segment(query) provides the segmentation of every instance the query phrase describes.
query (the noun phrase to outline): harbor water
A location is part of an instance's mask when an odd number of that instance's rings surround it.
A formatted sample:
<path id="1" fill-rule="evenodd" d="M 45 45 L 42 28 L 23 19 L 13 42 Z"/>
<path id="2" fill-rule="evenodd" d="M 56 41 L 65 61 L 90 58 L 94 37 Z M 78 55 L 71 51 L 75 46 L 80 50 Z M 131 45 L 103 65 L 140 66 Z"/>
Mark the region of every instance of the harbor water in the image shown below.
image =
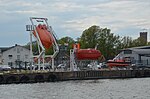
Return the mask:
<path id="1" fill-rule="evenodd" d="M 6 84 L 0 85 L 0 99 L 150 99 L 150 78 L 133 78 L 131 79 L 109 79 L 89 80 L 84 80 L 68 81 L 44 83 L 40 83 L 22 84 Z"/>

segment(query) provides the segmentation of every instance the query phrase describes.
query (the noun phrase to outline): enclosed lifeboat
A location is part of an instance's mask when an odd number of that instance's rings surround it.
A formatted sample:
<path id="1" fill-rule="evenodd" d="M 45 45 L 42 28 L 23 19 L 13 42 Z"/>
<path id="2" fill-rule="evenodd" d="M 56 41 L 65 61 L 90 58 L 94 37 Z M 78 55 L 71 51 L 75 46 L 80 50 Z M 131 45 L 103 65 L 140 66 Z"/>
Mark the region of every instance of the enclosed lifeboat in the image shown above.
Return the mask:
<path id="1" fill-rule="evenodd" d="M 78 60 L 97 60 L 101 55 L 100 51 L 99 50 L 91 49 L 78 49 L 76 52 L 76 56 Z"/>
<path id="2" fill-rule="evenodd" d="M 97 59 L 101 56 L 101 52 L 99 50 L 88 48 L 90 49 L 80 49 L 80 44 L 75 44 L 74 43 L 73 48 L 76 49 L 75 54 L 77 59 L 80 60 L 99 60 Z"/>
<path id="3" fill-rule="evenodd" d="M 54 40 L 53 39 L 52 35 L 48 30 L 46 25 L 44 23 L 43 25 L 39 24 L 36 28 L 37 29 L 33 31 L 34 36 L 37 37 L 36 32 L 37 32 L 43 46 L 47 49 L 51 47 Z"/>

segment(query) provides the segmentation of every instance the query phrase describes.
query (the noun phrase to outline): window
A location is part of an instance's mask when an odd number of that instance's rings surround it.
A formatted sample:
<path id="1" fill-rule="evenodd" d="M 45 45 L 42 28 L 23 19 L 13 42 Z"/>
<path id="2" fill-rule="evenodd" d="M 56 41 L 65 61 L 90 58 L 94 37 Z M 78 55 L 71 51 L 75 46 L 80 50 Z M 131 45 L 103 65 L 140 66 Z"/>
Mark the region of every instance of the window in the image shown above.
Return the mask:
<path id="1" fill-rule="evenodd" d="M 13 66 L 13 63 L 12 62 L 8 62 L 9 67 L 10 66 Z"/>
<path id="2" fill-rule="evenodd" d="M 12 59 L 13 55 L 8 55 L 9 59 Z"/>
<path id="3" fill-rule="evenodd" d="M 25 59 L 28 59 L 28 55 L 25 55 Z"/>
<path id="4" fill-rule="evenodd" d="M 17 55 L 17 60 L 20 60 L 20 55 Z"/>
<path id="5" fill-rule="evenodd" d="M 20 51 L 18 47 L 17 49 L 17 53 L 20 53 Z"/>
<path id="6" fill-rule="evenodd" d="M 124 50 L 124 54 L 132 54 L 132 50 Z"/>

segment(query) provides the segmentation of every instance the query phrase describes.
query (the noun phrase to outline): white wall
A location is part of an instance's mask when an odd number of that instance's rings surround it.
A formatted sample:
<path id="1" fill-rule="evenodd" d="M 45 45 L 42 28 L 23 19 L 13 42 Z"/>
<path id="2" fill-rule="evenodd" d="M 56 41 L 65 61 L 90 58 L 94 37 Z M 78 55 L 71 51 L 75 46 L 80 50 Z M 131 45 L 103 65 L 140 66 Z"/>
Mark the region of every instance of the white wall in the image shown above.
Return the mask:
<path id="1" fill-rule="evenodd" d="M 123 51 L 119 53 L 121 57 L 133 57 L 133 60 L 139 60 L 139 54 L 138 54 L 134 51 L 132 51 L 132 54 L 124 54 L 124 51 Z M 144 62 L 147 62 L 146 60 L 148 60 L 148 65 L 149 63 L 150 65 L 150 57 L 141 56 L 141 60 L 144 60 Z M 143 63 L 146 64 L 147 64 L 147 63 Z"/>
<path id="2" fill-rule="evenodd" d="M 124 51 L 120 52 L 122 53 L 119 53 L 121 57 L 133 57 L 134 60 L 139 60 L 139 56 L 136 52 L 132 51 L 132 54 L 124 54 Z"/>
<path id="3" fill-rule="evenodd" d="M 2 64 L 2 57 L 1 48 L 0 51 L 0 64 Z"/>
<path id="4" fill-rule="evenodd" d="M 25 62 L 25 61 L 28 62 L 30 61 L 30 51 L 27 49 L 18 45 L 14 47 L 13 47 L 8 50 L 3 52 L 2 55 L 3 63 L 4 65 L 8 65 L 8 62 L 13 62 L 13 67 L 15 65 L 15 61 L 19 58 L 19 60 Z M 9 56 L 13 55 L 12 56 L 12 57 Z M 19 57 L 20 55 L 20 59 Z"/>

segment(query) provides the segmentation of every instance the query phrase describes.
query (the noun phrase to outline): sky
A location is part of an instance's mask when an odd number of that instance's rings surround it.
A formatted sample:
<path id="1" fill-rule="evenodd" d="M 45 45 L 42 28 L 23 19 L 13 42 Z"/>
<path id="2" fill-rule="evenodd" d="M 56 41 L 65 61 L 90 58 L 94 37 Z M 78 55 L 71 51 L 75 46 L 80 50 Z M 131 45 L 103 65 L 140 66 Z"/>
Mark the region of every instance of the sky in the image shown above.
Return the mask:
<path id="1" fill-rule="evenodd" d="M 13 46 L 16 44 L 22 45 L 26 45 L 29 41 L 29 33 L 26 29 L 26 25 L 30 25 L 31 23 L 29 19 L 31 17 L 43 17 L 48 18 L 48 22 L 52 27 L 56 34 L 58 38 L 61 38 L 67 36 L 71 37 L 76 40 L 79 36 L 80 37 L 83 31 L 93 25 L 96 25 L 101 27 L 102 28 L 108 28 L 112 30 L 110 31 L 116 35 L 123 36 L 129 36 L 135 39 L 139 36 L 139 32 L 144 31 L 150 32 L 150 4 L 150 0 L 0 0 L 0 47 L 6 47 Z M 148 35 L 148 41 L 150 41 L 150 33 Z"/>

